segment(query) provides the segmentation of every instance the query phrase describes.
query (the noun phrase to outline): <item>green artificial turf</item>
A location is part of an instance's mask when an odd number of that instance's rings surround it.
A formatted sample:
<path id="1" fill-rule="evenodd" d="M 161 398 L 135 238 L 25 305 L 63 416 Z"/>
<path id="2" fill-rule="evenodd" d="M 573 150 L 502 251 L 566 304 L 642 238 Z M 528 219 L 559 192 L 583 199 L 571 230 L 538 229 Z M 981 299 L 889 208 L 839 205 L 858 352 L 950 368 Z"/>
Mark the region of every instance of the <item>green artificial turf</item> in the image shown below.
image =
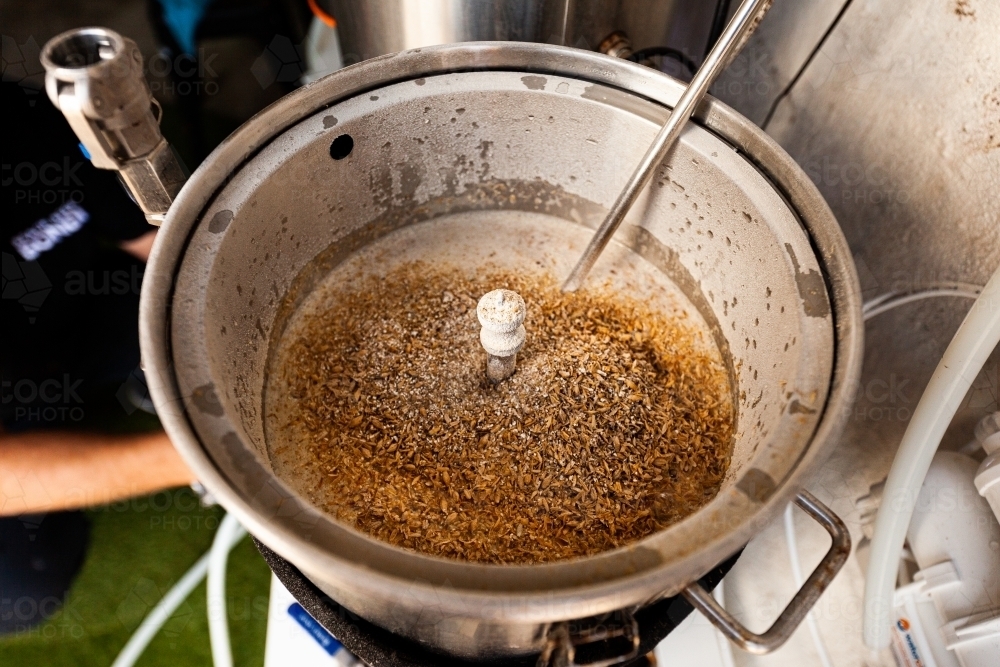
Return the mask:
<path id="1" fill-rule="evenodd" d="M 147 613 L 210 546 L 223 511 L 220 507 L 204 508 L 189 489 L 174 489 L 88 511 L 92 526 L 89 551 L 61 609 L 42 624 L 19 634 L 0 637 L 0 665 L 109 666 Z M 248 537 L 231 551 L 227 576 L 227 607 L 234 663 L 238 667 L 263 665 L 270 571 Z M 137 663 L 140 667 L 211 665 L 206 611 L 205 586 L 202 582 L 168 620 Z"/>

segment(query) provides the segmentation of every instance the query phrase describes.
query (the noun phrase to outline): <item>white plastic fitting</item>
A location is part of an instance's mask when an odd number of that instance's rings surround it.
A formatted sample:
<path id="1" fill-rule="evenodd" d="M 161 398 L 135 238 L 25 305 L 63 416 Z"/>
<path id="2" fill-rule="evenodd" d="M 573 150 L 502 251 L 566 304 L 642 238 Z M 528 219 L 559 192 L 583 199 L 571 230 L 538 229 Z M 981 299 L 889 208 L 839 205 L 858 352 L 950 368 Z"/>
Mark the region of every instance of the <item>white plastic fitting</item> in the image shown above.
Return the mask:
<path id="1" fill-rule="evenodd" d="M 972 480 L 977 468 L 976 460 L 957 452 L 939 451 L 934 458 L 918 495 L 915 510 L 907 532 L 907 539 L 920 571 L 915 574 L 911 602 L 901 605 L 900 590 L 897 594 L 897 617 L 894 624 L 898 631 L 913 624 L 910 634 L 921 637 L 925 649 L 898 646 L 898 656 L 903 658 L 914 649 L 921 653 L 921 664 L 932 664 L 926 655 L 928 649 L 934 664 L 941 666 L 992 667 L 1000 653 L 1000 525 L 995 521 L 990 508 L 973 487 Z M 932 601 L 936 614 L 927 609 L 924 601 Z"/>
<path id="2" fill-rule="evenodd" d="M 515 369 L 517 352 L 521 350 L 526 338 L 526 332 L 523 324 L 526 312 L 525 302 L 521 296 L 512 290 L 498 289 L 485 294 L 477 304 L 477 315 L 482 328 L 480 332 L 480 341 L 487 354 L 487 378 L 496 384 L 512 375 Z"/>
<path id="3" fill-rule="evenodd" d="M 982 447 L 988 455 L 1000 451 L 1000 409 L 986 416 L 979 421 L 974 429 L 974 433 L 976 440 Z"/>
<path id="4" fill-rule="evenodd" d="M 986 499 L 999 523 L 1000 521 L 1000 411 L 996 411 L 981 420 L 975 430 L 976 439 L 987 454 L 987 458 L 982 462 L 976 474 L 974 481 L 977 491 Z"/>

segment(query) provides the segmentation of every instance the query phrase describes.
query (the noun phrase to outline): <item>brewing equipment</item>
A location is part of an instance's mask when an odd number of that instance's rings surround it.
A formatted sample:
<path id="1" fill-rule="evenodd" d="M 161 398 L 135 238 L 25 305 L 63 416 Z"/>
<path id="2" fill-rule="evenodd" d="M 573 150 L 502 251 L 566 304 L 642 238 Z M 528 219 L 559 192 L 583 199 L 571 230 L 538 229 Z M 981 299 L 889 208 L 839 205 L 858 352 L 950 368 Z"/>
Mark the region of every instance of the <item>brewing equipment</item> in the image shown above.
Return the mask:
<path id="1" fill-rule="evenodd" d="M 142 57 L 135 43 L 111 31 L 99 28 L 89 28 L 64 34 L 61 39 L 48 43 L 41 61 L 47 72 L 46 91 L 53 104 L 63 112 L 92 162 L 99 168 L 116 170 L 137 204 L 152 224 L 158 224 L 187 177 L 184 169 L 159 129 L 161 110 L 152 95 L 142 72 Z"/>
<path id="2" fill-rule="evenodd" d="M 609 52 L 625 37 L 630 48 L 635 50 L 668 45 L 698 62 L 713 37 L 712 30 L 722 30 L 713 19 L 716 8 L 707 3 L 693 4 L 667 0 L 317 0 L 326 13 L 336 18 L 345 64 L 400 51 L 434 45 L 470 41 L 518 41 L 542 43 Z"/>
<path id="3" fill-rule="evenodd" d="M 633 545 L 585 558 L 531 566 L 478 565 L 424 556 L 371 539 L 315 509 L 271 470 L 262 392 L 273 344 L 298 305 L 333 268 L 374 243 L 392 244 L 403 233 L 419 236 L 443 220 L 470 239 L 507 227 L 511 215 L 557 229 L 558 241 L 531 250 L 556 264 L 574 261 L 684 89 L 680 83 L 637 65 L 573 49 L 535 44 L 478 43 L 417 49 L 361 64 L 311 84 L 282 99 L 225 140 L 188 180 L 168 211 L 144 281 L 141 326 L 144 364 L 160 417 L 176 445 L 201 482 L 258 538 L 344 607 L 379 626 L 451 655 L 481 659 L 569 649 L 574 641 L 564 622 L 617 610 L 632 614 L 657 600 L 682 593 L 747 650 L 766 652 L 785 640 L 845 560 L 850 544 L 842 522 L 801 489 L 837 439 L 853 397 L 861 355 L 860 294 L 847 246 L 828 208 L 803 172 L 757 128 L 718 102 L 705 101 L 681 136 L 669 164 L 661 166 L 595 270 L 607 272 L 640 264 L 677 288 L 727 362 L 738 417 L 731 465 L 720 493 L 695 514 Z M 830 552 L 769 632 L 759 637 L 740 627 L 693 582 L 735 552 L 793 498 L 834 536 Z"/>

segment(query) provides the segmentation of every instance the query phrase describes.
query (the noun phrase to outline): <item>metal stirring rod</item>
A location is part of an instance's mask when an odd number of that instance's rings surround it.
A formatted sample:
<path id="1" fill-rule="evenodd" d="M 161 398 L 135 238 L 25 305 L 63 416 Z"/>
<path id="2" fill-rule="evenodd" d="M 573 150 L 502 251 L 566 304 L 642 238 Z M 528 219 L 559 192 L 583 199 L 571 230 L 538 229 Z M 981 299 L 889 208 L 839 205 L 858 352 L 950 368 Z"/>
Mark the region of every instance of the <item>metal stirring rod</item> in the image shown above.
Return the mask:
<path id="1" fill-rule="evenodd" d="M 574 292 L 579 288 L 644 187 L 649 183 L 656 168 L 661 163 L 677 140 L 688 120 L 717 76 L 742 47 L 751 28 L 760 21 L 774 0 L 744 0 L 671 112 L 669 117 L 608 213 L 562 288 L 563 292 Z"/>

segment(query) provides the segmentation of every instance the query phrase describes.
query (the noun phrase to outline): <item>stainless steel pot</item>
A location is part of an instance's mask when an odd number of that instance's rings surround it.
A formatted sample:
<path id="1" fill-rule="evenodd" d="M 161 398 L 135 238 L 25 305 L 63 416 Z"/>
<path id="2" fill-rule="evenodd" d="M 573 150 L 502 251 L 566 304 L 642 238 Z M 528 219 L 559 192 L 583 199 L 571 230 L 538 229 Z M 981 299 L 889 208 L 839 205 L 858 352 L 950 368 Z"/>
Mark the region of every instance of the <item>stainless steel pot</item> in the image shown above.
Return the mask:
<path id="1" fill-rule="evenodd" d="M 713 3 L 693 3 L 676 0 L 319 0 L 319 4 L 337 20 L 337 29 L 345 63 L 350 64 L 380 55 L 440 44 L 470 41 L 497 40 L 545 43 L 594 50 L 615 31 L 622 31 L 627 34 L 634 49 L 668 45 L 682 51 L 698 62 L 706 47 L 715 9 Z"/>
<path id="2" fill-rule="evenodd" d="M 570 654 L 575 640 L 561 622 L 616 610 L 630 611 L 680 591 L 747 650 L 768 651 L 786 638 L 846 558 L 850 543 L 842 523 L 800 488 L 829 452 L 848 416 L 861 363 L 862 331 L 858 283 L 846 244 L 828 208 L 804 173 L 764 133 L 717 101 L 704 103 L 668 161 L 617 235 L 618 253 L 642 258 L 678 286 L 710 326 L 712 336 L 730 365 L 739 421 L 731 467 L 719 495 L 694 515 L 629 547 L 586 558 L 535 566 L 478 565 L 424 556 L 374 540 L 316 510 L 271 471 L 265 438 L 262 396 L 269 354 L 290 312 L 326 272 L 353 253 L 402 229 L 419 234 L 418 223 L 458 213 L 471 234 L 492 223 L 493 210 L 520 210 L 572 222 L 575 230 L 595 226 L 682 92 L 681 83 L 640 66 L 584 51 L 533 44 L 479 43 L 420 49 L 366 61 L 304 87 L 259 114 L 220 145 L 189 179 L 169 209 L 145 274 L 140 325 L 144 366 L 157 410 L 171 438 L 200 481 L 253 533 L 341 604 L 377 624 L 454 655 L 483 658 L 557 649 Z M 737 625 L 693 581 L 741 547 L 793 499 L 824 525 L 834 538 L 830 553 L 769 632 L 758 636 Z M 344 155 L 345 134 L 354 146 Z"/>

